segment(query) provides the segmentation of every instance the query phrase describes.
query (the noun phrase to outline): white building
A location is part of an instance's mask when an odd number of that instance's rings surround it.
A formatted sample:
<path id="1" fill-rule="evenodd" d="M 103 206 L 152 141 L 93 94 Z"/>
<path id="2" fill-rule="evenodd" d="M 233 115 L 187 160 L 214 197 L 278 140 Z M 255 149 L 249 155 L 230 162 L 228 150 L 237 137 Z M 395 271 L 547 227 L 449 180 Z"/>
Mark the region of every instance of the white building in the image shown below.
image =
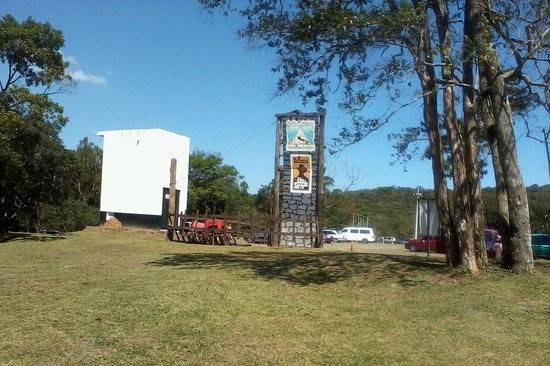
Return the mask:
<path id="1" fill-rule="evenodd" d="M 176 175 L 177 179 L 176 188 L 179 192 L 179 212 L 185 212 L 187 205 L 189 155 L 190 147 L 190 141 L 188 137 L 160 129 L 133 129 L 131 130 L 115 130 L 99 132 L 96 134 L 103 137 L 103 154 L 100 208 L 103 217 L 114 216 L 124 224 L 128 224 L 161 227 L 164 223 L 164 217 L 167 212 L 167 194 L 169 187 L 171 158 L 177 159 Z"/>

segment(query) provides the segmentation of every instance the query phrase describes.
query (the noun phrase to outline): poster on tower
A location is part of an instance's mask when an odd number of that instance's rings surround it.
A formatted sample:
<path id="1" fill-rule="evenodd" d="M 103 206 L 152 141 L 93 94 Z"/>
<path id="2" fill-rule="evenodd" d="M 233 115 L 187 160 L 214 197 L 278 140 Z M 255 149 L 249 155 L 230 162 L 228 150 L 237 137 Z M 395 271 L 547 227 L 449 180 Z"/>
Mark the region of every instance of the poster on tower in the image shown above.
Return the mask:
<path id="1" fill-rule="evenodd" d="M 286 151 L 315 151 L 315 120 L 286 120 Z"/>
<path id="2" fill-rule="evenodd" d="M 312 166 L 311 155 L 297 154 L 291 154 L 290 158 L 291 160 L 291 168 L 290 191 L 292 193 L 312 193 Z"/>

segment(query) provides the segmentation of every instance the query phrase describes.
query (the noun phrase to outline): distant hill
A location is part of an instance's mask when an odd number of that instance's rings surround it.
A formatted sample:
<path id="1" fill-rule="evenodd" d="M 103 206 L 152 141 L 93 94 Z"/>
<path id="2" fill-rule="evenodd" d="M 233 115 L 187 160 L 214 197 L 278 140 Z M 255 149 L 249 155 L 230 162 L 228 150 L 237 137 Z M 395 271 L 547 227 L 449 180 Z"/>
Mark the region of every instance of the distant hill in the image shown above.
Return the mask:
<path id="1" fill-rule="evenodd" d="M 398 187 L 394 186 L 343 192 L 338 190 L 328 192 L 324 214 L 327 221 L 327 228 L 335 228 L 339 229 L 352 223 L 354 213 L 369 218 L 369 225 L 375 228 L 376 235 L 383 236 L 389 235 L 404 239 L 413 236 L 414 228 L 414 219 L 416 202 L 413 194 L 417 189 L 406 187 Z M 531 216 L 531 225 L 533 232 L 550 232 L 550 185 L 540 186 L 534 185 L 527 188 L 528 192 Z M 496 225 L 496 215 L 497 211 L 496 194 L 494 188 L 484 188 L 483 193 L 484 203 L 487 225 L 492 226 Z M 433 197 L 433 192 L 425 189 L 423 193 L 428 197 Z"/>

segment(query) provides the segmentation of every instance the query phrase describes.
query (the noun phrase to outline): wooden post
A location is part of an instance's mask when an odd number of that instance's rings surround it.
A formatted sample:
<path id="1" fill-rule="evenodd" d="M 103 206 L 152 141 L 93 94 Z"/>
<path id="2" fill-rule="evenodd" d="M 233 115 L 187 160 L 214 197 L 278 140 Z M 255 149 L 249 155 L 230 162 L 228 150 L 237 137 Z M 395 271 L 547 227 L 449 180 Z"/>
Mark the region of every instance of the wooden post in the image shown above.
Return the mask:
<path id="1" fill-rule="evenodd" d="M 167 230 L 168 239 L 172 241 L 174 238 L 174 231 L 177 224 L 176 203 L 176 177 L 177 159 L 172 158 L 170 164 L 170 181 L 169 192 L 168 215 L 168 232 Z"/>
<path id="2" fill-rule="evenodd" d="M 275 156 L 274 160 L 275 164 L 274 173 L 273 198 L 273 203 L 272 220 L 273 222 L 271 236 L 271 246 L 279 246 L 280 244 L 280 208 L 280 161 L 282 138 L 282 129 L 281 122 L 278 118 L 276 124 L 275 147 Z"/>

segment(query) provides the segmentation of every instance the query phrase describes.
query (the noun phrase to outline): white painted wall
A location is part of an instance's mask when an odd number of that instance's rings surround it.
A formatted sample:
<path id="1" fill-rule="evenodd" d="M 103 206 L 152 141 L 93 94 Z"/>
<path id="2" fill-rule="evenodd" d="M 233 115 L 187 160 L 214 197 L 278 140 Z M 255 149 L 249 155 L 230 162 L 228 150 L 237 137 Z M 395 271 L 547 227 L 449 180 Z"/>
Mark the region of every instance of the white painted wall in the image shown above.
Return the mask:
<path id="1" fill-rule="evenodd" d="M 103 162 L 100 210 L 106 212 L 112 212 L 151 215 L 162 215 L 162 197 L 163 187 L 169 187 L 169 175 L 171 158 L 177 158 L 177 180 L 176 189 L 180 190 L 179 210 L 185 212 L 187 205 L 189 155 L 190 147 L 190 141 L 188 137 L 160 129 L 135 129 L 131 130 L 116 130 L 99 132 L 96 134 L 103 137 Z"/>

